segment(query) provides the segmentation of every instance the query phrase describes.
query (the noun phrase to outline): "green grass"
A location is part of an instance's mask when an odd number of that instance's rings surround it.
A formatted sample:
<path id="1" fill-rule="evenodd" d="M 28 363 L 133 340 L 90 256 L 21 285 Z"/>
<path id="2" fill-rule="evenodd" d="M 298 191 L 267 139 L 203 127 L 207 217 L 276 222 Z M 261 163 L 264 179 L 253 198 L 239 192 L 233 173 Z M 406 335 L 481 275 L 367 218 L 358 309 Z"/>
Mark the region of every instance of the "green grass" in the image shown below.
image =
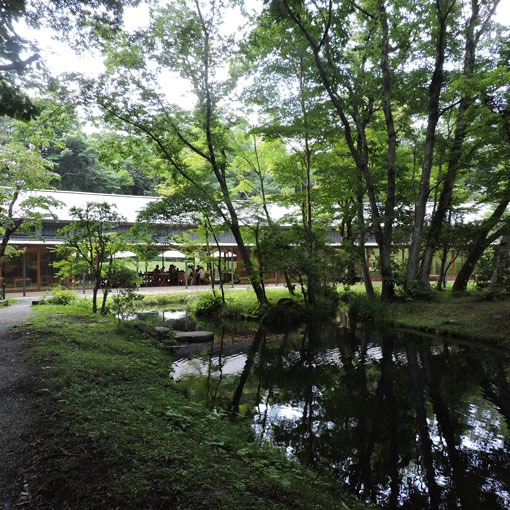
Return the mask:
<path id="1" fill-rule="evenodd" d="M 176 292 L 172 293 L 150 294 L 143 294 L 143 304 L 149 306 L 183 305 L 185 305 L 196 298 L 200 294 L 197 292 Z"/>
<path id="2" fill-rule="evenodd" d="M 355 285 L 349 288 L 348 298 L 340 307 L 346 312 L 353 304 L 355 313 L 362 319 L 388 323 L 400 327 L 440 334 L 477 342 L 485 343 L 505 347 L 510 347 L 510 296 L 499 296 L 499 299 L 488 299 L 488 294 L 477 290 L 474 285 L 469 286 L 465 294 L 458 296 L 452 294 L 450 285 L 442 291 L 432 289 L 425 299 L 405 299 L 401 298 L 392 303 L 371 303 L 366 299 L 363 285 Z"/>
<path id="3" fill-rule="evenodd" d="M 130 509 L 334 509 L 359 508 L 340 493 L 333 481 L 319 476 L 287 460 L 281 452 L 256 445 L 249 426 L 233 422 L 186 399 L 168 377 L 171 359 L 151 340 L 128 328 L 117 329 L 113 319 L 92 315 L 88 300 L 80 300 L 68 306 L 41 305 L 27 327 L 26 334 L 30 372 L 28 380 L 33 392 L 35 407 L 34 421 L 39 427 L 37 438 L 32 444 L 30 472 L 26 476 L 34 506 L 63 510 Z"/>
<path id="4" fill-rule="evenodd" d="M 243 290 L 226 290 L 225 297 L 230 316 L 239 316 L 243 315 L 252 316 L 257 316 L 259 313 L 259 305 L 255 294 L 252 289 L 247 289 Z M 291 297 L 287 289 L 282 287 L 283 288 L 274 288 L 266 289 L 266 295 L 270 304 L 276 304 L 279 299 Z M 301 298 L 298 292 L 295 299 L 301 302 Z"/>
<path id="5" fill-rule="evenodd" d="M 503 346 L 510 346 L 510 298 L 493 301 L 485 300 L 482 294 L 474 292 L 458 297 L 454 296 L 448 291 L 434 292 L 430 301 L 401 301 L 389 305 L 387 321 L 398 326 L 410 328 Z"/>
<path id="6" fill-rule="evenodd" d="M 222 315 L 230 317 L 251 317 L 256 318 L 260 316 L 260 307 L 253 289 L 235 289 L 225 288 L 225 299 L 226 305 Z M 168 293 L 145 295 L 143 297 L 143 304 L 149 306 L 161 306 L 184 305 L 192 312 L 200 302 L 212 295 L 212 292 L 206 291 L 196 292 Z M 272 288 L 266 289 L 266 295 L 270 304 L 276 304 L 279 299 L 290 297 L 288 290 L 283 287 L 279 288 Z M 295 298 L 298 302 L 302 301 L 301 294 L 297 292 Z M 221 292 L 216 288 L 216 296 L 221 297 Z"/>

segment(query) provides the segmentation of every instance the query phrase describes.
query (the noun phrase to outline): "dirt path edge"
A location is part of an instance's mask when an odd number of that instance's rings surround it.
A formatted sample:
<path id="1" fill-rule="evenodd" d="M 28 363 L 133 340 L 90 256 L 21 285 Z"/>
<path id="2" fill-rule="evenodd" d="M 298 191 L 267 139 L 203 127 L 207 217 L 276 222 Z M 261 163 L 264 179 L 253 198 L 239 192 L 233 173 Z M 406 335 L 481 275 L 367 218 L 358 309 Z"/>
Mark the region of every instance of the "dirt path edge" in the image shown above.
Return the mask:
<path id="1" fill-rule="evenodd" d="M 29 318 L 32 312 L 31 299 L 22 299 L 11 305 L 0 308 L 0 460 L 0 510 L 9 510 L 27 508 L 24 504 L 25 495 L 24 468 L 30 453 L 30 446 L 28 441 L 30 426 L 29 403 L 27 399 L 27 370 L 24 360 L 26 346 L 24 340 L 24 332 L 21 324 Z"/>

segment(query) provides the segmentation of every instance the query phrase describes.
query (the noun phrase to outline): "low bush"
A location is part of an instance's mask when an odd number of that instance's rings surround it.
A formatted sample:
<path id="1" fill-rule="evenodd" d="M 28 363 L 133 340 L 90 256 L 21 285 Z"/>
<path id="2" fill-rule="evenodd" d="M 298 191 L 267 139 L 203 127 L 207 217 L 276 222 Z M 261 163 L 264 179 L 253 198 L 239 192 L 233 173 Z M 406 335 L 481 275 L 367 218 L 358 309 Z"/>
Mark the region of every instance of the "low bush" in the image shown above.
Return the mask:
<path id="1" fill-rule="evenodd" d="M 340 307 L 343 311 L 348 313 L 351 323 L 364 322 L 370 321 L 375 322 L 382 321 L 386 318 L 388 311 L 388 305 L 378 300 L 374 301 L 367 298 L 366 295 L 352 292 L 345 292 L 340 297 L 341 305 Z"/>
<path id="2" fill-rule="evenodd" d="M 215 295 L 211 293 L 205 293 L 200 295 L 196 301 L 192 305 L 192 310 L 196 315 L 209 316 L 220 316 L 225 309 L 225 304 L 220 296 Z"/>
<path id="3" fill-rule="evenodd" d="M 127 288 L 123 289 L 119 289 L 117 293 L 111 297 L 110 311 L 116 319 L 117 325 L 119 327 L 135 313 L 139 307 L 139 303 L 143 300 L 143 296 L 136 294 L 135 290 L 131 288 Z"/>
<path id="4" fill-rule="evenodd" d="M 75 293 L 69 290 L 62 289 L 58 288 L 52 289 L 52 296 L 45 298 L 43 302 L 48 304 L 61 305 L 69 305 L 73 303 L 78 299 Z"/>

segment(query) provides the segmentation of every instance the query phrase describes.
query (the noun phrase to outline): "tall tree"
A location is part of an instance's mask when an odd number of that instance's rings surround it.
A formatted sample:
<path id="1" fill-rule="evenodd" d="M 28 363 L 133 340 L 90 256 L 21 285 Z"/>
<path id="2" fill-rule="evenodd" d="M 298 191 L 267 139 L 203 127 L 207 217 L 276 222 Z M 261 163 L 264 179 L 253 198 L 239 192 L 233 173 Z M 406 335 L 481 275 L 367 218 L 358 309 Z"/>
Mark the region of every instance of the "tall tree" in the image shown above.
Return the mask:
<path id="1" fill-rule="evenodd" d="M 344 139 L 353 162 L 353 169 L 363 180 L 371 214 L 370 227 L 374 232 L 380 251 L 380 269 L 383 280 L 382 300 L 393 300 L 395 293 L 391 254 L 397 197 L 396 182 L 396 159 L 397 141 L 394 114 L 397 93 L 402 97 L 405 87 L 396 88 L 393 84 L 395 69 L 402 68 L 409 57 L 409 47 L 402 43 L 405 35 L 416 32 L 416 28 L 411 17 L 405 17 L 398 9 L 390 25 L 385 2 L 340 3 L 334 2 L 296 4 L 285 0 L 272 1 L 268 14 L 275 17 L 283 26 L 279 37 L 304 39 L 313 56 L 316 78 L 330 102 L 332 112 L 337 118 L 339 135 Z M 385 134 L 376 145 L 369 142 L 371 125 L 384 129 Z M 393 42 L 399 49 L 392 51 Z M 398 85 L 406 85 L 403 79 Z"/>
<path id="2" fill-rule="evenodd" d="M 147 32 L 120 36 L 109 42 L 107 65 L 109 72 L 101 81 L 95 93 L 107 119 L 118 126 L 144 136 L 156 147 L 168 173 L 191 184 L 197 195 L 214 199 L 216 213 L 221 222 L 226 224 L 234 237 L 259 303 L 267 303 L 265 293 L 254 267 L 242 231 L 242 226 L 229 182 L 230 165 L 233 158 L 229 144 L 229 134 L 234 122 L 228 112 L 227 95 L 231 84 L 221 76 L 226 73 L 225 64 L 237 47 L 235 28 L 226 25 L 225 11 L 227 7 L 221 2 L 197 2 L 190 3 L 180 1 L 152 9 L 152 25 Z M 160 90 L 161 79 L 156 71 L 163 71 L 168 76 L 179 77 L 186 81 L 196 98 L 196 105 L 190 113 L 173 105 L 168 91 Z"/>
<path id="3" fill-rule="evenodd" d="M 277 173 L 280 184 L 288 189 L 284 201 L 292 207 L 299 222 L 303 242 L 302 246 L 309 261 L 306 290 L 308 303 L 313 305 L 321 292 L 320 276 L 317 272 L 319 265 L 316 260 L 321 257 L 319 250 L 323 240 L 319 222 L 316 226 L 318 210 L 318 154 L 326 150 L 330 141 L 326 139 L 329 128 L 323 106 L 324 100 L 323 94 L 318 93 L 315 82 L 310 76 L 310 64 L 303 44 L 298 48 L 295 39 L 278 46 L 260 45 L 254 44 L 250 51 L 248 68 L 256 68 L 256 82 L 248 95 L 251 102 L 257 104 L 262 118 L 255 131 L 264 133 L 267 138 L 279 139 L 286 145 L 289 156 L 279 164 Z M 258 33 L 269 41 L 274 42 L 274 27 L 267 30 L 260 29 Z M 280 87 L 274 88 L 275 77 L 282 83 Z"/>
<path id="4" fill-rule="evenodd" d="M 31 195 L 30 190 L 47 189 L 56 176 L 49 168 L 49 162 L 45 160 L 37 149 L 29 148 L 18 142 L 11 142 L 0 147 L 0 167 L 2 174 L 2 185 L 0 189 L 0 259 L 9 254 L 8 247 L 11 236 L 22 229 L 28 232 L 33 231 L 35 236 L 43 218 L 55 216 L 52 210 L 59 202 L 49 198 Z"/>
<path id="5" fill-rule="evenodd" d="M 447 32 L 449 25 L 449 21 L 453 16 L 453 10 L 456 4 L 455 0 L 439 0 L 436 4 L 435 17 L 437 21 L 436 28 L 430 32 L 431 44 L 435 47 L 434 66 L 428 88 L 426 129 L 423 158 L 420 181 L 414 213 L 414 227 L 412 231 L 406 274 L 405 286 L 408 291 L 415 281 L 421 250 L 423 231 L 429 198 L 431 175 L 434 157 L 436 130 L 440 115 L 440 106 L 441 92 L 444 80 L 444 72 L 447 44 Z"/>
<path id="6" fill-rule="evenodd" d="M 486 85 L 472 87 L 468 86 L 459 87 L 460 91 L 453 100 L 458 104 L 454 110 L 455 117 L 453 135 L 449 145 L 446 173 L 440 185 L 441 191 L 438 203 L 431 220 L 421 260 L 421 264 L 416 276 L 422 285 L 428 285 L 431 265 L 434 253 L 438 246 L 441 231 L 451 205 L 454 193 L 454 187 L 459 170 L 469 164 L 469 153 L 464 150 L 466 138 L 471 134 L 469 126 L 477 113 L 472 111 L 479 105 L 479 99 L 487 93 L 483 90 Z M 464 48 L 463 65 L 459 80 L 468 84 L 479 81 L 486 72 L 480 62 L 480 57 L 477 58 L 478 47 L 487 34 L 492 34 L 494 29 L 491 19 L 500 0 L 484 2 L 474 0 L 470 1 L 470 13 L 465 23 L 463 32 Z M 417 258 L 410 256 L 409 261 L 407 282 L 413 277 L 412 271 L 416 271 Z M 477 60 L 479 69 L 476 70 Z M 426 200 L 430 200 L 427 193 Z M 493 82 L 489 87 L 495 86 Z M 422 240 L 412 239 L 417 242 Z M 428 186 L 425 184 L 420 188 Z"/>
<path id="7" fill-rule="evenodd" d="M 29 76 L 40 65 L 41 57 L 34 43 L 19 35 L 16 24 L 22 22 L 33 28 L 48 26 L 54 29 L 57 36 L 62 39 L 72 41 L 75 48 L 86 41 L 90 41 L 107 27 L 111 29 L 118 28 L 122 23 L 122 14 L 125 6 L 138 3 L 138 0 L 52 0 L 45 2 L 28 2 L 24 0 L 0 0 L 0 114 L 20 119 L 28 120 L 37 114 L 37 110 L 29 94 L 25 89 L 34 87 L 34 82 L 25 83 L 25 75 Z M 87 34 L 87 37 L 75 37 Z"/>
<path id="8" fill-rule="evenodd" d="M 380 251 L 380 270 L 383 280 L 382 299 L 391 300 L 394 295 L 394 280 L 392 254 L 394 243 L 394 226 L 399 218 L 399 210 L 407 205 L 414 206 L 414 218 L 406 276 L 406 289 L 412 287 L 422 260 L 424 235 L 429 235 L 419 277 L 428 284 L 432 256 L 438 247 L 439 236 L 450 203 L 457 169 L 466 163 L 462 149 L 469 130 L 469 110 L 473 104 L 480 104 L 483 95 L 474 93 L 473 78 L 482 76 L 477 69 L 475 55 L 486 55 L 486 42 L 494 32 L 491 19 L 499 0 L 484 2 L 475 0 L 461 4 L 451 0 L 419 5 L 391 0 L 370 0 L 359 2 L 339 2 L 333 1 L 296 3 L 285 0 L 272 0 L 261 19 L 260 26 L 269 26 L 272 19 L 280 25 L 278 45 L 292 40 L 297 49 L 304 38 L 314 59 L 315 78 L 329 98 L 331 109 L 339 121 L 339 132 L 349 149 L 353 165 L 364 185 L 363 200 L 367 200 L 370 207 L 370 229 L 374 234 Z M 439 185 L 442 192 L 431 229 L 426 230 L 426 217 L 432 189 L 431 179 L 437 172 L 434 167 L 438 162 L 436 143 L 438 130 L 446 131 L 448 127 L 441 118 L 453 111 L 456 120 L 447 161 L 448 168 Z M 422 150 L 415 162 L 417 184 L 414 203 L 408 204 L 409 192 L 399 184 L 399 177 L 409 163 L 399 160 L 399 145 L 409 143 L 405 138 L 411 123 L 424 133 Z M 269 58 L 278 58 L 276 49 Z M 463 57 L 463 69 L 457 72 Z M 501 46 L 496 50 L 503 54 Z"/>
<path id="9" fill-rule="evenodd" d="M 466 292 L 468 282 L 474 271 L 476 265 L 486 249 L 499 238 L 507 235 L 510 231 L 510 219 L 505 216 L 505 212 L 510 202 L 510 189 L 507 188 L 504 192 L 504 196 L 501 201 L 491 214 L 481 222 L 479 227 L 477 228 L 476 233 L 469 246 L 465 261 L 458 273 L 454 282 L 452 289 L 454 293 Z"/>
<path id="10" fill-rule="evenodd" d="M 508 61 L 509 53 L 502 50 L 499 65 L 486 69 L 480 84 L 470 81 L 472 87 L 477 93 L 482 107 L 476 109 L 476 115 L 471 116 L 470 133 L 475 141 L 470 151 L 473 155 L 470 159 L 470 163 L 476 166 L 477 172 L 470 172 L 463 185 L 470 187 L 478 202 L 490 206 L 490 214 L 479 222 L 479 228 L 468 249 L 465 261 L 455 280 L 453 287 L 453 292 L 462 292 L 466 290 L 468 282 L 480 258 L 486 249 L 501 238 L 507 236 L 509 227 L 508 206 L 510 202 L 510 169 L 508 163 L 510 156 L 510 89 L 508 85 L 510 76 Z"/>
<path id="11" fill-rule="evenodd" d="M 59 107 L 52 101 L 39 100 L 36 104 L 40 113 L 36 120 L 22 121 L 6 117 L 0 118 L 0 167 L 2 174 L 2 185 L 0 189 L 0 257 L 6 255 L 11 235 L 22 229 L 36 236 L 43 218 L 54 216 L 54 207 L 60 203 L 52 198 L 31 195 L 31 190 L 50 189 L 58 182 L 59 176 L 53 170 L 53 163 L 47 158 L 49 146 L 59 144 L 58 131 L 67 127 L 73 111 Z"/>
<path id="12" fill-rule="evenodd" d="M 0 114 L 20 119 L 31 119 L 35 113 L 35 108 L 29 98 L 21 89 L 18 78 L 31 64 L 39 59 L 39 55 L 26 40 L 19 36 L 15 29 L 15 24 L 26 15 L 26 6 L 24 0 L 13 1 L 0 0 L 0 16 L 1 20 L 0 27 Z M 24 58 L 21 53 L 32 48 L 32 54 Z"/>

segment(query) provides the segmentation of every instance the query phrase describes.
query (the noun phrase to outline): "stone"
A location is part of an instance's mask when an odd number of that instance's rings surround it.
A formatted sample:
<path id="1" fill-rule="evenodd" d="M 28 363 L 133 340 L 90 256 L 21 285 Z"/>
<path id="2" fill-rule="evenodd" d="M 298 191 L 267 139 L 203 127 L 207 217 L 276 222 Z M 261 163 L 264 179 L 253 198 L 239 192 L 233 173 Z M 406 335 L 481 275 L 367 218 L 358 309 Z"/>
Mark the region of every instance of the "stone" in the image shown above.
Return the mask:
<path id="1" fill-rule="evenodd" d="M 168 334 L 171 330 L 170 328 L 162 326 L 157 326 L 155 327 L 154 328 L 154 333 L 155 331 L 157 337 L 164 337 L 168 335 Z"/>
<path id="2" fill-rule="evenodd" d="M 175 331 L 175 338 L 177 342 L 198 343 L 203 343 L 212 341 L 214 338 L 214 333 L 207 331 Z"/>

